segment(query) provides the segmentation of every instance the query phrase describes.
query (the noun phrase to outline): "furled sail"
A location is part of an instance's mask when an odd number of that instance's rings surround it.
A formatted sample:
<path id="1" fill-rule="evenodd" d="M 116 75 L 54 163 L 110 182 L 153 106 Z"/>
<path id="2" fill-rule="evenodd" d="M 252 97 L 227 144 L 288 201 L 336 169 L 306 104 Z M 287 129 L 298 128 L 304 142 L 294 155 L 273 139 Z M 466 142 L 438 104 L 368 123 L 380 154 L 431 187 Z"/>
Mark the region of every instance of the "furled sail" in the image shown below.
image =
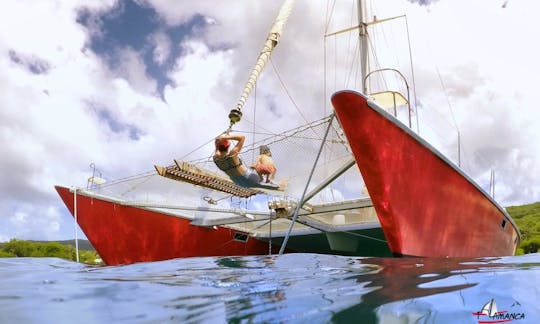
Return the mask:
<path id="1" fill-rule="evenodd" d="M 294 3 L 294 0 L 286 0 L 283 4 L 265 42 L 254 67 L 249 76 L 248 80 L 234 109 L 232 109 L 229 115 L 230 123 L 231 127 L 242 118 L 242 109 L 246 102 L 249 95 L 256 84 L 258 78 L 268 61 L 273 50 L 277 45 L 285 24 L 291 14 Z"/>

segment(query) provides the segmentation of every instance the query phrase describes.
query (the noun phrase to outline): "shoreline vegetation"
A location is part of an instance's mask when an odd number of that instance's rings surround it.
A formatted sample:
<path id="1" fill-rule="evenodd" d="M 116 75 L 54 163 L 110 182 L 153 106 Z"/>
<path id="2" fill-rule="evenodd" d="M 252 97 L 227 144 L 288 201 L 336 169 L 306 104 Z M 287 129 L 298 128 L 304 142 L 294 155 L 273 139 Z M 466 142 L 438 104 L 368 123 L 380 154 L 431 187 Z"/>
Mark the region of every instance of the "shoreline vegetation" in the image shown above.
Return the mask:
<path id="1" fill-rule="evenodd" d="M 506 207 L 507 212 L 512 218 L 518 227 L 521 233 L 521 242 L 515 254 L 517 255 L 533 253 L 537 253 L 540 248 L 540 202 L 517 206 L 512 206 Z"/>
<path id="2" fill-rule="evenodd" d="M 32 241 L 12 239 L 8 242 L 0 243 L 0 257 L 56 257 L 72 261 L 76 261 L 76 257 L 75 240 L 55 241 Z M 522 238 L 521 243 L 516 252 L 516 255 L 533 253 L 537 253 L 540 248 L 540 202 L 517 206 L 509 206 L 506 209 L 517 225 L 521 232 Z M 102 260 L 88 240 L 78 240 L 80 262 L 91 265 L 103 265 Z"/>
<path id="3" fill-rule="evenodd" d="M 0 257 L 56 257 L 71 261 L 75 261 L 77 260 L 75 240 L 57 241 L 29 241 L 16 239 L 12 239 L 8 242 L 0 243 Z M 104 265 L 100 257 L 92 246 L 89 241 L 78 239 L 79 253 L 79 262 L 91 265 Z"/>

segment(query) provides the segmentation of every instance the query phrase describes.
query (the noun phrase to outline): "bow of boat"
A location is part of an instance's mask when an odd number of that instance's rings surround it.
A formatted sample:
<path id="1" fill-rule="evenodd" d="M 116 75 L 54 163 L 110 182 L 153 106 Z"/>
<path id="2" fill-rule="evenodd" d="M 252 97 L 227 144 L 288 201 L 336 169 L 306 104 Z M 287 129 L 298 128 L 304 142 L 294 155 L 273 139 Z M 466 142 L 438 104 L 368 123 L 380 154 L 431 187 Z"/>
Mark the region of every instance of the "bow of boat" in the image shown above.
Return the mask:
<path id="1" fill-rule="evenodd" d="M 398 120 L 371 101 L 365 95 L 352 91 L 342 91 L 333 95 L 332 103 L 355 158 L 372 200 L 390 247 L 394 254 L 401 255 L 440 257 L 451 256 L 490 256 L 513 255 L 520 241 L 520 234 L 516 225 L 506 211 L 469 177 L 442 154 Z"/>

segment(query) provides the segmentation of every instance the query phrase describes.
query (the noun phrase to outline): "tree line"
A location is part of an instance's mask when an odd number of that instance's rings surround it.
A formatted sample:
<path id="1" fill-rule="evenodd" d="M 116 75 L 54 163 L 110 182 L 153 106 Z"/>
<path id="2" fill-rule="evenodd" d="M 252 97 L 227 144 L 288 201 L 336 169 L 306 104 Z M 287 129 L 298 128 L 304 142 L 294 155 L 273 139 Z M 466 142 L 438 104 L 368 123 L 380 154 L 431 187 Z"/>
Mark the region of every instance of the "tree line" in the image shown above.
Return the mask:
<path id="1" fill-rule="evenodd" d="M 14 239 L 0 245 L 0 257 L 54 257 L 61 258 L 66 260 L 75 261 L 77 260 L 76 250 L 74 246 L 70 245 L 66 245 L 56 242 L 36 242 Z M 88 264 L 103 264 L 99 256 L 95 251 L 85 250 L 79 250 L 79 261 Z"/>
<path id="2" fill-rule="evenodd" d="M 507 211 L 513 219 L 521 232 L 521 242 L 516 253 L 519 254 L 537 253 L 540 248 L 540 202 L 530 204 L 517 206 L 511 206 L 506 208 Z"/>

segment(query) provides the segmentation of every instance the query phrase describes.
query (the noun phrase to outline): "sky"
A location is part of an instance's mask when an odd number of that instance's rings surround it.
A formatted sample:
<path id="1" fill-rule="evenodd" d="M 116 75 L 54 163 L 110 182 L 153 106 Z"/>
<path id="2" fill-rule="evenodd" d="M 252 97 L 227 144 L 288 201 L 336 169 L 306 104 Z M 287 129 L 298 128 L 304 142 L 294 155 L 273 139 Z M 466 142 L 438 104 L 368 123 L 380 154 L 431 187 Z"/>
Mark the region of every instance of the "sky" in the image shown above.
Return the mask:
<path id="1" fill-rule="evenodd" d="M 0 5 L 0 181 L 0 242 L 11 239 L 56 240 L 73 238 L 76 228 L 73 220 L 54 189 L 54 185 L 85 186 L 94 164 L 104 178 L 113 179 L 149 171 L 154 164 L 165 163 L 209 141 L 228 126 L 227 112 L 234 107 L 280 5 L 279 1 L 217 0 L 188 1 L 144 0 L 25 1 L 7 0 Z M 377 9 L 392 15 L 406 14 L 408 32 L 397 33 L 398 43 L 410 38 L 413 70 L 406 50 L 402 50 L 406 58 L 398 60 L 414 78 L 417 131 L 458 164 L 488 192 L 491 170 L 495 173 L 496 200 L 504 206 L 540 201 L 540 114 L 536 96 L 540 82 L 540 47 L 537 43 L 540 22 L 533 16 L 540 8 L 536 0 L 456 0 L 420 1 L 390 0 L 388 5 L 376 2 Z M 257 88 L 257 114 L 269 129 L 280 131 L 329 112 L 329 97 L 332 92 L 355 84 L 337 81 L 330 71 L 339 59 L 338 50 L 330 48 L 337 40 L 323 38 L 324 33 L 352 26 L 355 13 L 348 1 L 342 0 L 335 7 L 348 9 L 324 23 L 334 1 L 316 0 L 298 0 L 272 60 Z M 395 42 L 386 33 L 377 38 L 384 43 Z M 393 60 L 394 51 L 378 58 Z M 402 18 L 394 28 L 405 30 Z M 286 95 L 280 83 L 288 85 Z"/>

